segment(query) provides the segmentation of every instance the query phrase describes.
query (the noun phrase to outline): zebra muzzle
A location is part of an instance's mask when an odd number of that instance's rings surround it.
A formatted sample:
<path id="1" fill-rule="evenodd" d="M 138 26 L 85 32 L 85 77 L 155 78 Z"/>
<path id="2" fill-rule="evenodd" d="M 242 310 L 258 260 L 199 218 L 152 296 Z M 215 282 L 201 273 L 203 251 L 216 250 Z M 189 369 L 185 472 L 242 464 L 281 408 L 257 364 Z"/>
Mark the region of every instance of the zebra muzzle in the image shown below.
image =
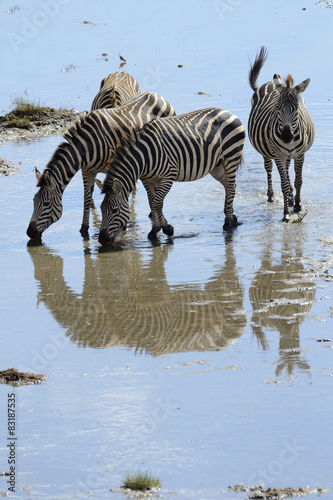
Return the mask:
<path id="1" fill-rule="evenodd" d="M 284 143 L 289 143 L 292 141 L 293 137 L 293 135 L 290 126 L 284 126 L 282 131 L 280 137 Z"/>
<path id="2" fill-rule="evenodd" d="M 103 246 L 113 245 L 114 241 L 114 237 L 110 237 L 106 228 L 105 228 L 101 230 L 100 231 L 98 240 L 100 244 L 105 245 Z"/>
<path id="3" fill-rule="evenodd" d="M 34 221 L 32 222 L 30 222 L 29 226 L 26 232 L 29 238 L 34 239 L 41 239 L 41 237 L 42 233 L 38 231 L 36 222 Z"/>

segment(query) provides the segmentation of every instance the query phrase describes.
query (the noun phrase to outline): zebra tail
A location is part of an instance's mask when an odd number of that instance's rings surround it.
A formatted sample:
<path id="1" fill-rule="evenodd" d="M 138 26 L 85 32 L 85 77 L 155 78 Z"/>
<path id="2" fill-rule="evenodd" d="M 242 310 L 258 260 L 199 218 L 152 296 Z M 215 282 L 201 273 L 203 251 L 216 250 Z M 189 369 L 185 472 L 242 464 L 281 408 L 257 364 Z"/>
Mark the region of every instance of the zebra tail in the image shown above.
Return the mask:
<path id="1" fill-rule="evenodd" d="M 257 83 L 257 78 L 267 58 L 268 54 L 267 48 L 263 46 L 261 46 L 260 50 L 256 57 L 254 62 L 253 65 L 251 65 L 249 73 L 249 82 L 251 87 L 255 92 L 258 88 Z"/>

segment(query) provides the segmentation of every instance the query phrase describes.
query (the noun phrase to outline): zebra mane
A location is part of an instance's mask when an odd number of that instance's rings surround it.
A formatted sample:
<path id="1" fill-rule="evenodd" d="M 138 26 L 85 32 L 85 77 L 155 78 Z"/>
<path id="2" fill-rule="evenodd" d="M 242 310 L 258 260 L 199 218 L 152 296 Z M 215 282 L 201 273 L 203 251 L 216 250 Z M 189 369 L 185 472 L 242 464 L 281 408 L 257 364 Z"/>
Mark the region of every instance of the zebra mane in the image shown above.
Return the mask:
<path id="1" fill-rule="evenodd" d="M 67 156 L 69 152 L 72 147 L 70 143 L 66 142 L 63 142 L 58 145 L 51 158 L 48 162 L 39 180 L 38 179 L 37 187 L 41 187 L 50 183 L 46 180 L 51 178 L 59 180 L 59 174 L 60 170 L 58 164 L 59 160 L 63 160 Z"/>
<path id="2" fill-rule="evenodd" d="M 80 117 L 80 121 L 78 120 L 75 121 L 75 125 L 69 128 L 63 136 L 70 144 L 73 142 L 73 138 L 74 139 L 78 136 L 85 121 L 84 117 Z"/>
<path id="3" fill-rule="evenodd" d="M 285 82 L 286 84 L 288 89 L 292 89 L 294 85 L 294 81 L 291 75 L 292 74 L 288 74 L 287 79 L 286 77 Z"/>
<path id="4" fill-rule="evenodd" d="M 112 185 L 113 181 L 117 176 L 118 169 L 121 170 L 122 161 L 123 157 L 127 155 L 134 146 L 136 145 L 139 134 L 139 132 L 133 137 L 129 135 L 123 137 L 121 143 L 116 146 L 115 152 L 113 156 L 106 166 L 107 175 L 103 184 L 102 194 L 108 193 L 112 191 Z"/>

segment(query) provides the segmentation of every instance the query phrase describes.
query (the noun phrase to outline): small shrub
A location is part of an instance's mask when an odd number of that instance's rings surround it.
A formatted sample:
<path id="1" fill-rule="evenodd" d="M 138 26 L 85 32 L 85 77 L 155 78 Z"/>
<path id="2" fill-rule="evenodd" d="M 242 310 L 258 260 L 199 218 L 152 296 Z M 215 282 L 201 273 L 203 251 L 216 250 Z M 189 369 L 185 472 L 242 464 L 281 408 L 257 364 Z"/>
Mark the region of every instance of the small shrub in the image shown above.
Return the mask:
<path id="1" fill-rule="evenodd" d="M 153 488 L 160 488 L 161 486 L 160 479 L 152 477 L 149 473 L 144 473 L 138 472 L 134 474 L 127 474 L 123 485 L 121 486 L 124 488 L 137 491 L 145 491 L 149 490 Z"/>

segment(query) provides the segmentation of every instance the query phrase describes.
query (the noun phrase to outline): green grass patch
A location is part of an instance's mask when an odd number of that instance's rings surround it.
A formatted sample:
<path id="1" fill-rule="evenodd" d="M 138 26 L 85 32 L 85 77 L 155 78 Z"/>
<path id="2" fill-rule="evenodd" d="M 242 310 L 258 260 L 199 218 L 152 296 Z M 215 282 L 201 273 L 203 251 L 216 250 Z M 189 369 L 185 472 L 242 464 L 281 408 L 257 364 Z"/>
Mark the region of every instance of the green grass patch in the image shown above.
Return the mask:
<path id="1" fill-rule="evenodd" d="M 132 474 L 127 474 L 123 485 L 121 486 L 124 488 L 137 491 L 145 491 L 150 490 L 153 488 L 160 488 L 161 486 L 160 480 L 158 478 L 154 478 L 151 474 L 143 472 L 139 472 Z"/>
<path id="2" fill-rule="evenodd" d="M 44 117 L 47 113 L 47 108 L 41 105 L 40 102 L 34 102 L 25 98 L 21 96 L 15 96 L 11 99 L 11 103 L 13 107 L 12 111 L 6 115 L 7 121 L 7 127 L 29 128 L 31 121 L 36 121 Z"/>
<path id="3" fill-rule="evenodd" d="M 16 115 L 21 117 L 32 116 L 44 112 L 46 108 L 40 104 L 40 101 L 34 102 L 28 99 L 21 96 L 15 96 L 11 98 L 11 103 L 14 108 L 12 112 L 15 112 Z"/>
<path id="4" fill-rule="evenodd" d="M 11 98 L 12 110 L 3 117 L 6 122 L 6 127 L 13 128 L 27 129 L 34 125 L 38 126 L 42 125 L 46 125 L 53 122 L 58 119 L 74 119 L 73 111 L 66 108 L 55 109 L 41 105 L 40 101 L 35 102 L 25 97 L 19 96 L 15 96 Z"/>

